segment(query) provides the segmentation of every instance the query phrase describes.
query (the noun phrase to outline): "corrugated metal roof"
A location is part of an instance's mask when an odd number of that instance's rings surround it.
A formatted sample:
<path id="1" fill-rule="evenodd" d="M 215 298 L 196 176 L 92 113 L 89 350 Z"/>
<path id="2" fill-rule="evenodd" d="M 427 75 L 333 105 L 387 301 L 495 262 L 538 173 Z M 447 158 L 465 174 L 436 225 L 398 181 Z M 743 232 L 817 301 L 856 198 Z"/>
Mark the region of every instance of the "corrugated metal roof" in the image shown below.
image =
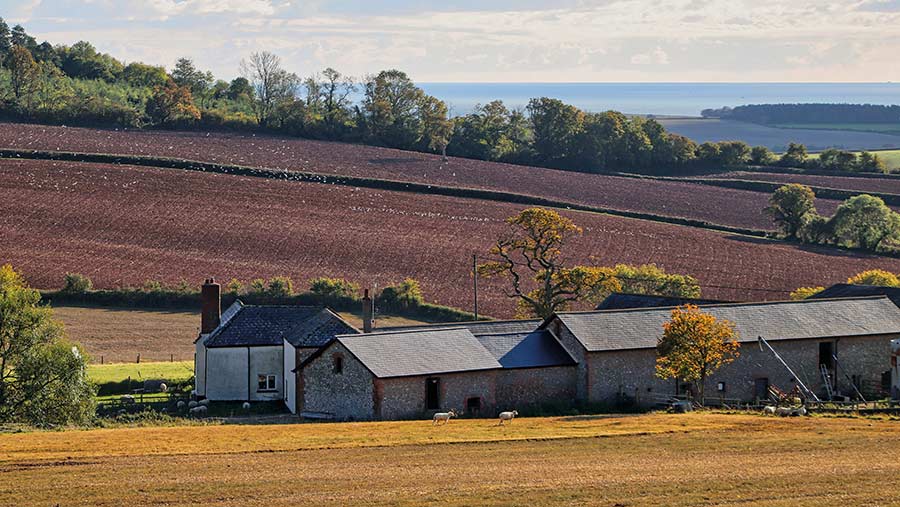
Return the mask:
<path id="1" fill-rule="evenodd" d="M 759 335 L 770 341 L 796 339 L 855 336 L 900 333 L 900 309 L 885 297 L 869 298 L 833 299 L 718 305 L 706 306 L 702 309 L 720 319 L 725 319 L 734 323 L 739 334 L 739 341 L 755 341 Z M 590 351 L 655 348 L 662 333 L 662 325 L 671 318 L 671 309 L 638 309 L 634 310 L 558 313 L 558 317 L 583 345 Z"/>
<path id="2" fill-rule="evenodd" d="M 476 335 L 477 340 L 496 358 L 503 368 L 523 368 L 570 365 L 575 364 L 574 360 L 550 332 L 545 330 L 538 330 L 524 333 L 488 334 Z"/>
<path id="3" fill-rule="evenodd" d="M 337 334 L 350 334 L 359 332 L 329 310 L 319 307 L 295 306 L 245 306 L 240 308 L 230 319 L 211 334 L 205 343 L 207 347 L 213 348 L 218 347 L 282 345 L 284 339 L 296 347 L 318 347 L 328 344 Z"/>
<path id="4" fill-rule="evenodd" d="M 676 297 L 647 295 L 620 293 L 612 293 L 597 306 L 596 310 L 616 310 L 638 308 L 673 307 L 688 304 L 698 305 L 703 304 L 713 304 L 730 303 L 727 301 L 723 301 L 707 299 L 686 298 Z"/>
<path id="5" fill-rule="evenodd" d="M 444 329 L 423 331 L 378 333 L 338 336 L 337 340 L 342 344 L 377 377 L 383 378 L 498 369 L 502 366 L 468 329 Z"/>

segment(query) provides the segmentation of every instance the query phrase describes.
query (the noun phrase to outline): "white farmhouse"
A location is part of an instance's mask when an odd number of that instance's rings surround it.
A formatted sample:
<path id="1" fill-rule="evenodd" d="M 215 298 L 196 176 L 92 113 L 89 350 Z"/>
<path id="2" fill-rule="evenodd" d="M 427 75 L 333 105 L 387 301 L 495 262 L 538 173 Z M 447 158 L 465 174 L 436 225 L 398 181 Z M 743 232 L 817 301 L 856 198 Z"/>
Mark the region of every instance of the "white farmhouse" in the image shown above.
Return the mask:
<path id="1" fill-rule="evenodd" d="M 267 305 L 263 306 L 246 305 L 238 300 L 221 314 L 221 288 L 213 279 L 207 279 L 202 288 L 201 332 L 195 343 L 195 383 L 197 396 L 215 401 L 285 401 L 293 412 L 297 380 L 291 371 L 315 351 L 331 342 L 336 335 L 355 334 L 360 332 L 329 309 L 320 307 Z"/>

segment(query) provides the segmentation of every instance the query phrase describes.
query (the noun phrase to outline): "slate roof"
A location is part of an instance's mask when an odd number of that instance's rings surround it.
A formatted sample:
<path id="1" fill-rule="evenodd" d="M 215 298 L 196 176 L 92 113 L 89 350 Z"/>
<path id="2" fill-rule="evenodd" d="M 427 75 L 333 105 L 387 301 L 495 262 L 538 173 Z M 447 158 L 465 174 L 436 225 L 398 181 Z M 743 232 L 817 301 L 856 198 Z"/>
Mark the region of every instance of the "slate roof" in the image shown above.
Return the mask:
<path id="1" fill-rule="evenodd" d="M 326 308 L 303 306 L 281 306 L 273 305 L 259 306 L 241 305 L 240 309 L 226 322 L 213 332 L 205 341 L 206 347 L 280 346 L 286 340 L 296 347 L 320 347 L 329 343 L 336 335 L 343 334 L 360 333 L 338 316 Z"/>
<path id="2" fill-rule="evenodd" d="M 537 330 L 523 333 L 485 334 L 476 335 L 476 339 L 494 356 L 504 369 L 558 366 L 572 365 L 576 362 L 550 332 L 545 330 Z"/>
<path id="3" fill-rule="evenodd" d="M 541 324 L 542 320 L 508 320 L 504 321 L 490 320 L 485 321 L 474 321 L 443 323 L 412 326 L 401 326 L 381 328 L 376 332 L 395 332 L 462 328 L 470 330 L 474 335 L 485 334 L 520 333 L 527 333 L 533 331 Z"/>
<path id="4" fill-rule="evenodd" d="M 390 332 L 340 336 L 336 339 L 343 345 L 378 378 L 385 378 L 498 369 L 502 366 L 468 329 L 459 328 L 408 332 Z"/>
<path id="5" fill-rule="evenodd" d="M 716 305 L 702 307 L 704 311 L 735 323 L 740 342 L 754 342 L 760 335 L 769 341 L 799 339 L 857 336 L 900 333 L 900 309 L 887 298 L 879 297 L 832 299 Z M 635 309 L 631 310 L 582 312 L 561 312 L 556 315 L 584 346 L 589 351 L 601 351 L 654 348 L 662 334 L 662 325 L 671 317 L 671 309 Z M 548 319 L 541 327 L 546 327 L 552 319 Z"/>
<path id="6" fill-rule="evenodd" d="M 661 296 L 645 295 L 622 293 L 612 293 L 603 300 L 596 308 L 596 310 L 614 310 L 638 308 L 670 307 L 681 306 L 687 304 L 697 305 L 706 304 L 711 304 L 728 303 L 728 301 L 705 299 L 688 298 Z"/>
<path id="7" fill-rule="evenodd" d="M 831 286 L 807 299 L 845 298 L 848 297 L 855 297 L 883 295 L 888 297 L 895 305 L 900 306 L 900 288 L 868 285 L 841 284 L 837 284 Z"/>

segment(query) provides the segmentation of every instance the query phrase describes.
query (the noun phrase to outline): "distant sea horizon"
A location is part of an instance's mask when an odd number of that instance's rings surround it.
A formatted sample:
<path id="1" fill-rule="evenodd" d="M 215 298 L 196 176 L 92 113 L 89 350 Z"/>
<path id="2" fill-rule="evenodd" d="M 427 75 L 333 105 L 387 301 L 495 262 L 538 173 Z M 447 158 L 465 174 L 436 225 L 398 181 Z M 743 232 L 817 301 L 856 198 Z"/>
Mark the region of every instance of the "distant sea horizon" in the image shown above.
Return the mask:
<path id="1" fill-rule="evenodd" d="M 889 105 L 900 104 L 900 83 L 681 83 L 434 83 L 418 83 L 426 92 L 448 103 L 452 115 L 468 114 L 477 105 L 500 99 L 510 108 L 524 108 L 530 99 L 536 97 L 556 98 L 587 111 L 615 110 L 628 114 L 698 117 L 703 109 L 740 106 L 746 104 L 781 103 L 844 103 Z"/>

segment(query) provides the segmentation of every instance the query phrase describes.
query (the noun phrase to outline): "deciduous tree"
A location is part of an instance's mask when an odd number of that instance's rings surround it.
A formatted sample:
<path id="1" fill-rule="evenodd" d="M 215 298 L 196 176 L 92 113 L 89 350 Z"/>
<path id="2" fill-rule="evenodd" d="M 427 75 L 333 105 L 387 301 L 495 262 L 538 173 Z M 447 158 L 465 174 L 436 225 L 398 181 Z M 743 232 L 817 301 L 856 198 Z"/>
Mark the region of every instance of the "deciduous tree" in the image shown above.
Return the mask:
<path id="1" fill-rule="evenodd" d="M 862 272 L 846 280 L 848 284 L 863 285 L 886 286 L 887 287 L 900 287 L 900 277 L 893 273 L 884 270 L 874 269 Z"/>
<path id="2" fill-rule="evenodd" d="M 838 208 L 832 219 L 835 236 L 849 246 L 855 246 L 869 250 L 876 251 L 889 241 L 897 240 L 900 235 L 900 216 L 888 207 L 880 198 L 866 194 L 861 194 L 853 197 L 843 202 Z"/>
<path id="3" fill-rule="evenodd" d="M 673 378 L 697 384 L 700 404 L 704 403 L 705 387 L 707 377 L 739 356 L 739 346 L 734 324 L 725 320 L 720 320 L 692 305 L 686 305 L 672 310 L 671 319 L 663 325 L 663 334 L 657 345 L 656 375 L 664 379 Z"/>
<path id="4" fill-rule="evenodd" d="M 769 200 L 769 205 L 764 211 L 771 216 L 784 235 L 789 238 L 798 238 L 798 233 L 804 225 L 816 212 L 814 201 L 816 196 L 810 187 L 798 184 L 788 184 L 777 189 Z"/>
<path id="5" fill-rule="evenodd" d="M 180 86 L 170 79 L 164 86 L 156 86 L 153 95 L 147 102 L 146 110 L 153 123 L 159 125 L 166 125 L 181 121 L 195 121 L 200 119 L 200 112 L 194 104 L 190 89 L 184 86 Z"/>

